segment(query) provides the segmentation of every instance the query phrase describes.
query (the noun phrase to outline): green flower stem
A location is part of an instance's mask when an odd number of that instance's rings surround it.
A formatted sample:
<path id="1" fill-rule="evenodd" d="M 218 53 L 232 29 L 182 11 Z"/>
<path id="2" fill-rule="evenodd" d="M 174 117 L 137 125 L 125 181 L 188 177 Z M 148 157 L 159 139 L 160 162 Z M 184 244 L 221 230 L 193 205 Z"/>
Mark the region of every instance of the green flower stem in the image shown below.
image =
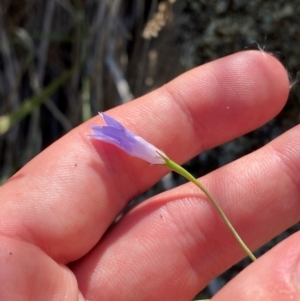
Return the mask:
<path id="1" fill-rule="evenodd" d="M 205 193 L 205 194 L 210 200 L 222 218 L 229 229 L 240 245 L 246 253 L 251 259 L 253 261 L 257 260 L 256 259 L 256 258 L 249 248 L 247 246 L 243 241 L 232 225 L 227 217 L 216 200 L 206 188 L 198 181 L 187 171 L 179 165 L 173 161 L 168 158 L 161 155 L 165 160 L 166 162 L 166 166 L 177 173 L 181 175 L 193 183 Z"/>

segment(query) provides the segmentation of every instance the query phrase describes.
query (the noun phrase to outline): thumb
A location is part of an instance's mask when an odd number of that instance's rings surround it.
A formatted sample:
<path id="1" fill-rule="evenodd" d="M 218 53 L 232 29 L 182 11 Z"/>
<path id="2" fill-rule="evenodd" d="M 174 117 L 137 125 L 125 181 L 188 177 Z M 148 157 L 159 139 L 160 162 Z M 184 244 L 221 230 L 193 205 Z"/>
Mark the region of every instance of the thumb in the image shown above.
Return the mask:
<path id="1" fill-rule="evenodd" d="M 245 301 L 288 300 L 300 300 L 300 231 L 284 241 L 264 255 L 242 272 L 220 291 L 211 301 L 238 300 Z"/>

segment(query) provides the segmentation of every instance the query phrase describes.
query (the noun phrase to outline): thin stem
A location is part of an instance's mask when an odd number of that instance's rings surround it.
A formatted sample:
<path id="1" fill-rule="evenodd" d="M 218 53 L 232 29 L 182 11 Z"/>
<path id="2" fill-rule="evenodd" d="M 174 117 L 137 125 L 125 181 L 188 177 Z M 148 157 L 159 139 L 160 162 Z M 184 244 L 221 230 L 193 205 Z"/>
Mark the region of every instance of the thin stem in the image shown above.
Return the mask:
<path id="1" fill-rule="evenodd" d="M 216 200 L 206 188 L 198 181 L 187 171 L 179 165 L 173 161 L 166 157 L 162 157 L 165 159 L 167 167 L 176 172 L 195 184 L 197 187 L 201 189 L 210 200 L 222 218 L 229 229 L 240 245 L 246 253 L 251 259 L 253 261 L 257 260 L 256 259 L 256 258 L 249 248 L 248 248 L 232 225 L 220 206 Z"/>

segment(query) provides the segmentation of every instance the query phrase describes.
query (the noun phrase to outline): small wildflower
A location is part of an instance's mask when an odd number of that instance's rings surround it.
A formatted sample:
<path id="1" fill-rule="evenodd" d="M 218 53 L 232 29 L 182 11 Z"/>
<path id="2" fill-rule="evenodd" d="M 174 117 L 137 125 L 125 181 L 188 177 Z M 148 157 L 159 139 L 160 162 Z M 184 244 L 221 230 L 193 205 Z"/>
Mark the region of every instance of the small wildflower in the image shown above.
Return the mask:
<path id="1" fill-rule="evenodd" d="M 216 200 L 204 186 L 198 181 L 187 171 L 179 165 L 167 157 L 164 153 L 148 142 L 139 136 L 126 129 L 123 125 L 113 118 L 103 113 L 99 113 L 105 121 L 106 126 L 100 126 L 92 125 L 93 134 L 88 134 L 89 137 L 112 144 L 116 146 L 130 155 L 144 160 L 152 164 L 161 164 L 176 172 L 195 184 L 198 188 L 202 190 L 210 200 L 233 235 L 249 257 L 254 261 L 256 258 L 240 237 L 221 208 Z"/>
<path id="2" fill-rule="evenodd" d="M 106 126 L 100 126 L 92 125 L 91 128 L 93 130 L 93 134 L 89 134 L 88 136 L 94 139 L 100 140 L 114 145 L 121 149 L 133 157 L 137 157 L 148 162 L 152 164 L 167 164 L 164 158 L 168 158 L 163 152 L 139 136 L 126 129 L 123 125 L 113 118 L 103 113 L 99 113 L 105 121 Z"/>

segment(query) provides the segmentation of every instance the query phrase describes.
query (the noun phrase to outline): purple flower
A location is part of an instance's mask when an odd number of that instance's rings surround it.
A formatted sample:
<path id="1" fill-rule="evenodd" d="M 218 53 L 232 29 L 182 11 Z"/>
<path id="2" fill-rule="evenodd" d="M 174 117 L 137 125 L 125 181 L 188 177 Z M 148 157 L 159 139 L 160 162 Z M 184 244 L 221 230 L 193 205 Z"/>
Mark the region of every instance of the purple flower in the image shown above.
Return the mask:
<path id="1" fill-rule="evenodd" d="M 120 123 L 116 120 L 109 116 L 103 113 L 99 113 L 103 118 L 107 126 L 100 126 L 92 125 L 91 128 L 93 130 L 93 134 L 87 135 L 92 138 L 106 142 L 114 145 L 121 149 L 130 155 L 144 160 L 152 164 L 167 164 L 163 157 L 168 158 L 165 154 L 154 146 L 140 137 L 128 130 Z"/>

